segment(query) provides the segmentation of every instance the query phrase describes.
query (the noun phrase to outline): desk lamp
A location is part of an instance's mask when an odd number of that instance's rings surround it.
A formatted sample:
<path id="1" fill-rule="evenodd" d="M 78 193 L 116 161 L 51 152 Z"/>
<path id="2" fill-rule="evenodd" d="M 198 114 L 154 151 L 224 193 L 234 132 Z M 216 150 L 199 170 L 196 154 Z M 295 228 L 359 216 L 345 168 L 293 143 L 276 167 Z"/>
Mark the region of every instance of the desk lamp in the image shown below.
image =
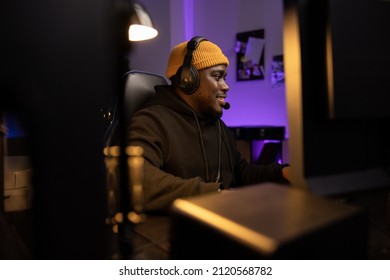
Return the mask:
<path id="1" fill-rule="evenodd" d="M 130 20 L 131 22 L 128 32 L 129 37 L 129 41 L 141 41 L 151 39 L 158 35 L 158 31 L 154 27 L 151 19 L 149 15 L 146 11 L 145 8 L 138 3 L 134 3 L 133 6 L 134 12 L 133 12 Z"/>

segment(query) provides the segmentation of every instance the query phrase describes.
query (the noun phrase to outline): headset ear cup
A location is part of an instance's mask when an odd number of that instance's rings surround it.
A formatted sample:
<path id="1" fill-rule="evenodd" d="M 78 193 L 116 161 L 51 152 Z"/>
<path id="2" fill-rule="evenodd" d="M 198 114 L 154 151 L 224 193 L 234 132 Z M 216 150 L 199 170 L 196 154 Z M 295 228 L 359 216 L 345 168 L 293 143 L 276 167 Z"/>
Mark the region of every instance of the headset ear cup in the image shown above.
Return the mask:
<path id="1" fill-rule="evenodd" d="M 182 80 L 181 78 L 183 66 L 180 66 L 175 75 L 174 78 L 176 82 L 179 86 L 181 86 Z"/>
<path id="2" fill-rule="evenodd" d="M 197 69 L 192 65 L 193 53 L 198 46 L 202 41 L 207 41 L 207 39 L 200 36 L 194 36 L 187 44 L 187 52 L 184 59 L 183 64 L 176 72 L 176 77 L 179 81 L 179 87 L 185 94 L 190 95 L 194 93 L 198 89 L 200 82 L 199 73 Z"/>
<path id="3" fill-rule="evenodd" d="M 195 67 L 191 66 L 188 70 L 186 75 L 184 76 L 186 77 L 182 77 L 182 67 L 180 67 L 177 73 L 180 80 L 180 87 L 183 92 L 188 95 L 192 94 L 198 89 L 200 81 L 199 77 L 199 73 L 197 69 Z"/>
<path id="4" fill-rule="evenodd" d="M 186 91 L 185 93 L 189 95 L 192 94 L 198 89 L 200 81 L 199 77 L 199 73 L 197 69 L 195 67 L 191 66 L 190 69 L 190 82 L 186 87 Z"/>

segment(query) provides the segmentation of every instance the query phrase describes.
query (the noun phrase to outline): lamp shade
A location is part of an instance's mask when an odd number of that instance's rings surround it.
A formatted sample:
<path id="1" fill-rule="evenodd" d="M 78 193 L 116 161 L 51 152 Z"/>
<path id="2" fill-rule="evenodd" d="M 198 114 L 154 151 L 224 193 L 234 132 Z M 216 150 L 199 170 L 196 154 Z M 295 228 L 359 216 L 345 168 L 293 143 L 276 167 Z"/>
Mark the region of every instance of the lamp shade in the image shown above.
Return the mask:
<path id="1" fill-rule="evenodd" d="M 130 26 L 128 32 L 129 37 L 129 41 L 139 41 L 151 39 L 158 35 L 158 31 L 154 27 L 151 19 L 149 15 L 143 7 L 139 3 L 134 3 L 134 12 L 131 18 Z"/>

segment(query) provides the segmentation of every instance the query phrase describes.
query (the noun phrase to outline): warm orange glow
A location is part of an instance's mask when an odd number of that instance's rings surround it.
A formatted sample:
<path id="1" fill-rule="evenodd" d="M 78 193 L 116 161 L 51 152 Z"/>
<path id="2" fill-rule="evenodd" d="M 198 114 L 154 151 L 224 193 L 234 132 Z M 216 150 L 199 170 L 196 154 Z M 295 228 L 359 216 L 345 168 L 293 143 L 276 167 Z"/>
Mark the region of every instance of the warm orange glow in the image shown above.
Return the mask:
<path id="1" fill-rule="evenodd" d="M 291 170 L 291 175 L 290 179 L 292 186 L 303 189 L 308 189 L 304 177 L 304 163 L 303 138 L 302 91 L 302 78 L 301 51 L 298 13 L 297 8 L 291 8 L 286 8 L 284 18 L 284 54 L 286 79 L 286 97 L 288 110 L 289 132 L 289 139 Z"/>
<path id="2" fill-rule="evenodd" d="M 333 58 L 332 43 L 330 26 L 327 27 L 326 38 L 326 57 L 327 83 L 328 105 L 329 110 L 328 115 L 331 119 L 335 118 L 334 91 L 334 87 L 333 66 Z"/>

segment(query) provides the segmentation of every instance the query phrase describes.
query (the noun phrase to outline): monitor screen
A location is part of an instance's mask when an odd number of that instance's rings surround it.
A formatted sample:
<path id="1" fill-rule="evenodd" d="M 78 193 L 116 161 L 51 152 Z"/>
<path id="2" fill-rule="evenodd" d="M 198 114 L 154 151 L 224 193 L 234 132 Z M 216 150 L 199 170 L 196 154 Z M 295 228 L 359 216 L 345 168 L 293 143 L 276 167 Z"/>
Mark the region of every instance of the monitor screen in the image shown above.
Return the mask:
<path id="1" fill-rule="evenodd" d="M 385 52 L 390 49 L 390 38 L 388 34 L 390 2 L 376 0 L 342 1 L 332 0 L 314 1 L 284 0 L 284 49 L 289 130 L 290 159 L 292 171 L 292 185 L 322 195 L 335 195 L 362 191 L 390 186 L 390 142 L 386 138 L 386 133 L 390 123 L 390 111 L 387 106 L 390 102 L 390 79 L 386 77 L 390 64 L 389 56 Z"/>

